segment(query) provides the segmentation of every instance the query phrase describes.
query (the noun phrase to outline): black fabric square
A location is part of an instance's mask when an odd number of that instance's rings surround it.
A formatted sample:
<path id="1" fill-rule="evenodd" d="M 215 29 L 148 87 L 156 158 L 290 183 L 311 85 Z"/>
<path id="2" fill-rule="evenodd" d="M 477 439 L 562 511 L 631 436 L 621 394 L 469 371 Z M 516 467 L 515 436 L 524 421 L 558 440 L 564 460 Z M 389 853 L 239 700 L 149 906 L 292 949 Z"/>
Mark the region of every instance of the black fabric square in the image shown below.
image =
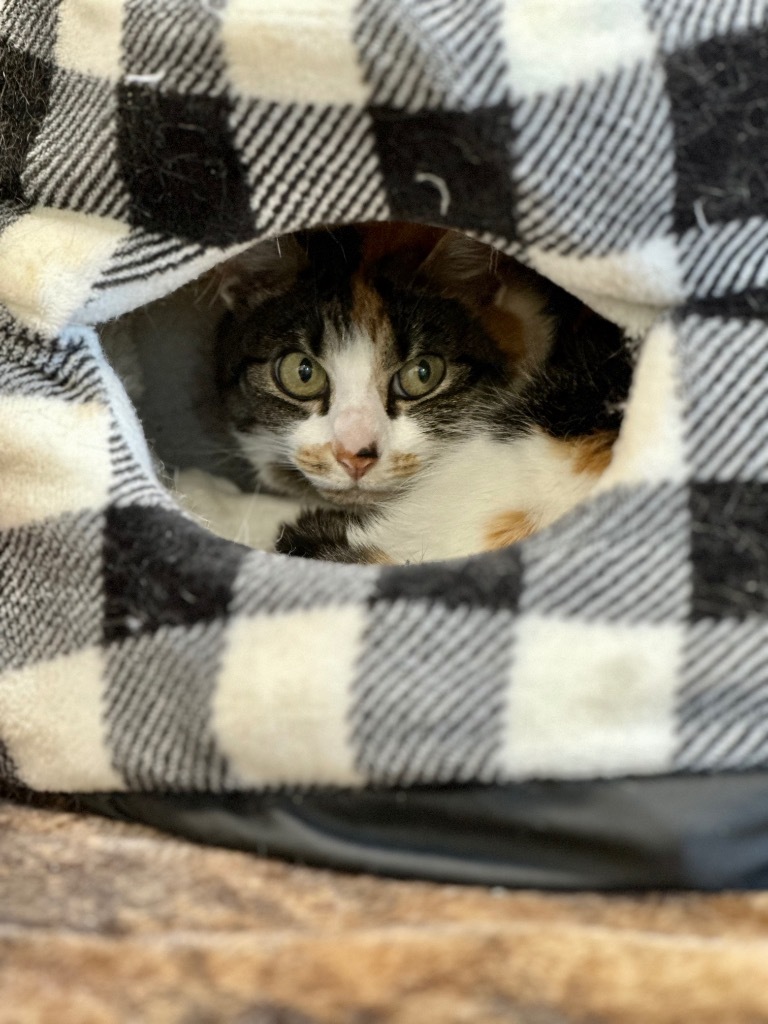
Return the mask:
<path id="1" fill-rule="evenodd" d="M 394 567 L 383 571 L 371 600 L 375 603 L 381 600 L 391 602 L 399 599 L 432 601 L 450 609 L 462 606 L 491 608 L 513 612 L 517 610 L 522 584 L 522 563 L 518 548 L 508 548 L 501 552 L 473 557 L 467 560 Z"/>
<path id="2" fill-rule="evenodd" d="M 228 124 L 229 102 L 226 98 L 162 93 L 134 84 L 121 84 L 118 88 L 118 154 L 123 176 L 130 195 L 130 223 L 149 231 L 169 234 L 205 245 L 224 246 L 249 239 L 255 234 L 244 172 L 233 145 Z"/>
<path id="3" fill-rule="evenodd" d="M 372 107 L 369 111 L 374 123 L 378 151 L 394 219 L 411 219 L 494 233 L 513 239 L 515 232 L 514 204 L 515 196 L 510 169 L 512 131 L 511 110 L 503 104 L 469 113 L 433 109 L 416 113 L 408 113 L 390 108 Z"/>
<path id="4" fill-rule="evenodd" d="M 162 626 L 188 625 L 213 620 L 225 614 L 229 608 L 234 581 L 243 558 L 250 550 L 222 540 L 175 512 L 156 508 L 134 507 L 113 508 L 107 513 L 103 553 L 105 602 L 103 635 L 106 642 L 155 631 Z"/>
<path id="5" fill-rule="evenodd" d="M 768 321 L 768 288 L 754 288 L 736 294 L 691 300 L 678 314 L 681 319 L 691 315 L 697 315 L 704 317 L 726 318 L 744 320 L 751 320 L 760 319 Z"/>
<path id="6" fill-rule="evenodd" d="M 677 230 L 683 231 L 699 223 L 741 218 L 768 212 L 768 34 L 763 30 L 748 35 L 709 39 L 692 48 L 670 54 L 665 62 L 675 133 L 676 170 L 678 179 L 675 216 Z"/>
<path id="7" fill-rule="evenodd" d="M 50 105 L 53 68 L 48 62 L 18 50 L 6 42 L 0 41 L 0 64 L 3 68 L 0 91 L 0 181 L 0 200 L 23 200 L 21 177 L 28 154 L 37 137 Z"/>
<path id="8" fill-rule="evenodd" d="M 753 482 L 712 482 L 691 484 L 691 552 L 693 570 L 692 616 L 694 620 L 705 618 L 729 618 L 744 619 L 751 615 L 768 615 L 768 484 Z"/>

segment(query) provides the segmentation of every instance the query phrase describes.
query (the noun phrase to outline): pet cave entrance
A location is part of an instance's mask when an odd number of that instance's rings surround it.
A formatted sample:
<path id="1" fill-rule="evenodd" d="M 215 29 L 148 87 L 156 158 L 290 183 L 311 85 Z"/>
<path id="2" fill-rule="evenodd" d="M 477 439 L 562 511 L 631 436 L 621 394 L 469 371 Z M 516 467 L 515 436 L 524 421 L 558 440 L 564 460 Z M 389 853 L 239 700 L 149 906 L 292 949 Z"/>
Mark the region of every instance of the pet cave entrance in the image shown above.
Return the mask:
<path id="1" fill-rule="evenodd" d="M 224 372 L 247 373 L 248 351 L 241 367 L 223 367 L 222 336 L 224 322 L 246 323 L 252 333 L 268 318 L 274 351 L 317 351 L 318 339 L 301 336 L 302 323 L 330 331 L 368 333 L 373 347 L 399 344 L 404 365 L 409 362 L 404 347 L 410 342 L 421 359 L 409 364 L 414 390 L 425 387 L 420 378 L 445 371 L 446 353 L 423 337 L 402 340 L 408 316 L 417 317 L 422 335 L 452 334 L 450 360 L 480 363 L 479 346 L 498 349 L 509 389 L 496 423 L 483 419 L 471 393 L 473 386 L 489 387 L 479 370 L 475 383 L 470 372 L 453 397 L 454 404 L 467 403 L 467 425 L 455 420 L 440 440 L 440 423 L 429 423 L 429 394 L 401 403 L 409 413 L 418 404 L 424 434 L 438 433 L 428 466 L 442 458 L 450 475 L 450 451 L 457 435 L 471 439 L 475 416 L 495 453 L 509 438 L 537 433 L 578 472 L 586 490 L 609 464 L 630 382 L 632 344 L 622 329 L 555 284 L 497 250 L 457 232 L 411 224 L 382 223 L 320 229 L 262 242 L 164 297 L 100 327 L 104 349 L 136 409 L 161 478 L 180 504 L 216 535 L 269 552 L 281 534 L 306 508 L 335 507 L 303 484 L 287 442 L 274 458 L 285 462 L 285 489 L 279 473 L 265 481 L 250 451 L 225 399 Z M 452 551 L 450 544 L 430 556 L 429 521 L 412 524 L 426 539 L 415 546 L 427 561 L 504 547 L 535 532 L 535 523 L 514 500 L 484 531 L 482 543 Z M 395 508 L 407 487 L 363 506 L 364 516 Z M 389 562 L 420 560 L 385 550 L 359 559 Z M 375 442 L 352 453 L 360 465 L 379 457 Z M 280 428 L 267 424 L 264 445 L 280 448 Z M 321 544 L 318 556 L 353 562 L 351 558 Z M 270 368 L 265 401 L 276 402 L 274 372 Z M 281 315 L 287 316 L 285 343 L 274 341 Z M 458 523 L 474 512 L 458 502 L 452 511 Z M 403 410 L 387 407 L 387 394 L 381 389 L 382 409 L 395 420 Z M 298 421 L 307 418 L 301 395 L 294 399 Z M 308 414 L 328 417 L 330 398 Z M 353 502 L 343 506 L 353 523 L 360 510 Z M 401 451 L 402 467 L 416 454 Z M 483 465 L 473 467 L 473 480 L 482 477 Z M 540 458 L 534 444 L 524 458 Z M 469 490 L 461 500 L 483 500 Z M 407 301 L 419 313 L 402 314 Z M 295 358 L 294 375 L 307 369 Z M 555 508 L 542 526 L 561 516 Z M 344 367 L 342 350 L 335 365 Z M 329 302 L 336 288 L 339 302 Z M 500 472 L 489 463 L 488 474 Z"/>

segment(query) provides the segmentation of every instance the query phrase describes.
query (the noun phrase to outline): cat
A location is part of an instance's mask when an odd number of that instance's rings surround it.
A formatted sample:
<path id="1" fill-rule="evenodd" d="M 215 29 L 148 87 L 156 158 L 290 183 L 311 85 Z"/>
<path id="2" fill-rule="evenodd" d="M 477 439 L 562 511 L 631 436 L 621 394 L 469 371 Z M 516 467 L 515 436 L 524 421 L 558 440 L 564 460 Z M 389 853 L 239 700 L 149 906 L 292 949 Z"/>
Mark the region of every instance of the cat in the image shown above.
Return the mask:
<path id="1" fill-rule="evenodd" d="M 293 495 L 310 508 L 278 531 L 277 552 L 348 562 L 392 564 L 457 557 L 508 546 L 553 522 L 591 494 L 611 457 L 632 375 L 631 347 L 621 329 L 519 262 L 457 231 L 401 224 L 372 224 L 306 232 L 260 244 L 218 268 L 218 291 L 226 307 L 215 347 L 217 386 L 223 414 L 240 453 L 254 467 L 260 487 L 274 494 Z"/>

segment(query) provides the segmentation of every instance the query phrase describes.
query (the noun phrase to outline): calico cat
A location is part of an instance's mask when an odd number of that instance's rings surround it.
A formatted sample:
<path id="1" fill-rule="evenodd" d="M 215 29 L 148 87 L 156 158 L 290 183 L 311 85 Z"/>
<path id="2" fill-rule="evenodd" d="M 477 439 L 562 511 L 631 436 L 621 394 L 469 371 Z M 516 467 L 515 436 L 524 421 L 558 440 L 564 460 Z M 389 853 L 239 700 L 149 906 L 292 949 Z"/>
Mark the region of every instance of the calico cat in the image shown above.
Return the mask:
<path id="1" fill-rule="evenodd" d="M 620 329 L 520 263 L 454 231 L 391 223 L 312 231 L 260 245 L 220 267 L 219 292 L 227 307 L 216 343 L 217 381 L 221 404 L 237 445 L 256 470 L 261 487 L 278 494 L 295 495 L 312 507 L 280 531 L 276 551 L 349 562 L 400 563 L 446 558 L 507 546 L 554 521 L 590 494 L 610 459 L 632 373 L 629 345 Z"/>

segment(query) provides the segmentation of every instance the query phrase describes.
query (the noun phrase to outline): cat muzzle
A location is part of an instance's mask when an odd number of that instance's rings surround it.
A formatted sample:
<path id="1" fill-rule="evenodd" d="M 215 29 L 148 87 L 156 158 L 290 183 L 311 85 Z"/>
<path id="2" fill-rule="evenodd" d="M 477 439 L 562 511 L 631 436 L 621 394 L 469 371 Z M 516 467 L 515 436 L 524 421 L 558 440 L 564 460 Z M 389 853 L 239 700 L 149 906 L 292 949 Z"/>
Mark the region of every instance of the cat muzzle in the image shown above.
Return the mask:
<path id="1" fill-rule="evenodd" d="M 333 446 L 332 450 L 337 462 L 342 466 L 347 474 L 355 481 L 361 479 L 378 460 L 377 448 L 373 445 L 368 447 L 362 448 L 355 453 L 339 446 Z"/>

